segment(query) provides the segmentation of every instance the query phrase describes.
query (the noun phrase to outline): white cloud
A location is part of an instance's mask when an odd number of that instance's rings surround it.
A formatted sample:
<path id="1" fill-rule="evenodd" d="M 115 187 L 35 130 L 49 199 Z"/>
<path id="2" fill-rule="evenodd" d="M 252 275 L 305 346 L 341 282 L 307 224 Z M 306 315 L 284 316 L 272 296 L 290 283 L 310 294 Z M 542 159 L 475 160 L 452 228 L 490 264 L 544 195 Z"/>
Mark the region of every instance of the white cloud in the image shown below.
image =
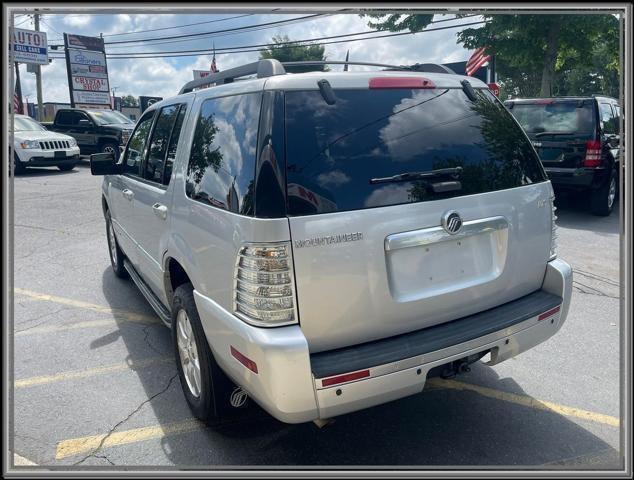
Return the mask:
<path id="1" fill-rule="evenodd" d="M 210 49 L 197 56 L 169 58 L 116 59 L 111 56 L 108 60 L 110 86 L 118 86 L 117 94 L 172 96 L 189 80 L 193 79 L 192 69 L 207 70 L 210 66 L 212 44 L 219 48 L 267 43 L 273 35 L 287 35 L 292 39 L 304 39 L 367 31 L 367 20 L 352 14 L 339 14 L 299 23 L 282 25 L 250 32 L 220 32 L 214 37 L 196 37 L 185 42 L 153 44 L 120 44 L 107 46 L 109 53 L 202 49 Z M 61 44 L 61 32 L 92 36 L 103 34 L 108 42 L 140 38 L 174 36 L 190 33 L 206 32 L 291 18 L 291 15 L 257 15 L 224 21 L 108 38 L 109 35 L 217 20 L 232 15 L 194 14 L 164 14 L 160 13 L 130 14 L 124 12 L 117 14 L 82 15 L 46 15 L 41 29 L 48 32 L 49 43 Z M 397 64 L 459 61 L 468 58 L 468 51 L 456 43 L 456 34 L 460 29 L 449 29 L 440 31 L 325 45 L 325 54 L 329 60 L 345 60 L 346 51 L 350 50 L 350 60 Z M 68 86 L 64 59 L 55 59 L 52 64 L 43 68 L 43 87 L 44 101 L 69 102 Z M 258 60 L 259 52 L 225 54 L 218 51 L 216 58 L 218 68 L 222 70 Z M 23 77 L 24 89 L 35 91 L 33 75 L 24 72 Z M 350 70 L 361 70 L 367 67 L 350 66 Z M 332 71 L 340 71 L 342 66 L 331 66 Z M 453 22 L 439 24 L 444 26 Z"/>

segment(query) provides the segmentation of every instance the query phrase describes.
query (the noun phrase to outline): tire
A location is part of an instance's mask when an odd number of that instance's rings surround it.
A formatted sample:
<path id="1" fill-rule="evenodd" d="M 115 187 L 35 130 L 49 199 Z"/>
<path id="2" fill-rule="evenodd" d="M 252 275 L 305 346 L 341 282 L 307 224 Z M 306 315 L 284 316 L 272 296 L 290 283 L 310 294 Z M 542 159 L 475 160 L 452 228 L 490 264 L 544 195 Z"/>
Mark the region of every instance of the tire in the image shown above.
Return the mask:
<path id="1" fill-rule="evenodd" d="M 124 261 L 125 255 L 118 245 L 113 227 L 109 210 L 107 210 L 105 215 L 106 217 L 106 233 L 111 264 L 113 271 L 117 277 L 124 279 L 129 278 L 129 275 L 124 266 Z"/>
<path id="2" fill-rule="evenodd" d="M 71 164 L 73 165 L 59 165 L 58 168 L 61 171 L 70 171 L 74 169 L 75 168 L 75 164 Z"/>
<path id="3" fill-rule="evenodd" d="M 599 188 L 592 192 L 591 203 L 591 209 L 593 214 L 599 216 L 609 216 L 613 210 L 614 204 L 617 198 L 618 181 L 617 180 L 617 172 L 613 169 L 608 180 Z"/>
<path id="4" fill-rule="evenodd" d="M 229 402 L 233 384 L 216 363 L 203 330 L 194 300 L 192 284 L 188 283 L 177 287 L 174 293 L 172 305 L 172 338 L 178 373 L 183 392 L 191 410 L 196 417 L 211 426 L 216 426 L 229 418 L 232 408 Z M 198 382 L 196 382 L 195 365 L 195 360 L 198 360 Z M 184 370 L 184 364 L 189 364 L 188 371 L 187 376 Z"/>
<path id="5" fill-rule="evenodd" d="M 106 142 L 102 144 L 101 145 L 99 149 L 100 153 L 114 153 L 116 161 L 119 157 L 119 147 L 116 143 L 112 142 Z"/>
<path id="6" fill-rule="evenodd" d="M 17 154 L 14 154 L 14 173 L 16 174 L 20 174 L 25 172 L 26 168 L 22 162 L 18 158 Z"/>

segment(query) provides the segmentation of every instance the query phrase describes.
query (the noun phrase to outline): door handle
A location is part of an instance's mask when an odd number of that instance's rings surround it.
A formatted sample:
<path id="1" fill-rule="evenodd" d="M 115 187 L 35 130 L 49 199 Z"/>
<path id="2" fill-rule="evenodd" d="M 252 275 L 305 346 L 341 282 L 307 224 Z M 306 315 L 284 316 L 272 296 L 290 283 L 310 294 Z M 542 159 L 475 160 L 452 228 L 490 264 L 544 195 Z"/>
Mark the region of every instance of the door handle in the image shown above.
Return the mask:
<path id="1" fill-rule="evenodd" d="M 156 215 L 160 218 L 164 220 L 166 219 L 167 215 L 168 209 L 166 206 L 159 203 L 155 203 L 152 207 L 153 210 Z"/>
<path id="2" fill-rule="evenodd" d="M 128 189 L 124 189 L 122 192 L 122 194 L 127 200 L 131 201 L 134 197 L 134 192 Z"/>

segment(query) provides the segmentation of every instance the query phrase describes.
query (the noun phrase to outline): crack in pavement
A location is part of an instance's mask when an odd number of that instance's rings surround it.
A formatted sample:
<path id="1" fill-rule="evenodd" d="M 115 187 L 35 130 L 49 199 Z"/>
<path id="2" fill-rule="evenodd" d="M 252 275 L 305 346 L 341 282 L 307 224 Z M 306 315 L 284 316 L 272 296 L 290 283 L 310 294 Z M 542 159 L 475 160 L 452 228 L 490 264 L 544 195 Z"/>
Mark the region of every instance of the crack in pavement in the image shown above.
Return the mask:
<path id="1" fill-rule="evenodd" d="M 616 296 L 608 294 L 591 286 L 581 283 L 573 279 L 573 289 L 578 292 L 584 294 L 603 297 L 608 298 L 620 300 L 621 298 L 620 296 Z"/>
<path id="2" fill-rule="evenodd" d="M 150 332 L 149 330 L 152 325 L 148 325 L 143 328 L 144 335 L 145 333 L 144 339 L 145 343 L 147 343 L 150 348 L 151 349 L 155 352 L 163 356 L 167 353 L 156 348 L 149 340 L 149 336 Z"/>
<path id="3" fill-rule="evenodd" d="M 581 270 L 577 268 L 573 268 L 574 273 L 577 273 L 581 275 L 600 282 L 616 287 L 620 287 L 620 283 L 606 277 Z"/>
<path id="4" fill-rule="evenodd" d="M 36 321 L 41 319 L 61 312 L 65 310 L 69 310 L 73 307 L 61 307 L 61 308 L 52 312 L 49 312 L 38 317 L 24 321 L 19 323 L 20 326 L 26 323 Z M 19 330 L 14 330 L 14 334 L 20 333 L 31 329 L 47 323 L 51 319 L 48 319 L 41 322 Z"/>
<path id="5" fill-rule="evenodd" d="M 116 430 L 118 428 L 125 423 L 137 413 L 146 404 L 152 401 L 152 400 L 166 392 L 170 387 L 175 378 L 177 378 L 178 374 L 176 372 L 169 380 L 166 386 L 161 390 L 144 401 L 122 420 L 113 426 L 101 440 L 98 446 L 93 451 L 77 462 L 73 463 L 73 467 L 82 463 L 91 457 L 96 458 L 104 458 L 113 464 L 106 456 L 98 456 L 96 455 L 103 446 L 105 442 Z"/>

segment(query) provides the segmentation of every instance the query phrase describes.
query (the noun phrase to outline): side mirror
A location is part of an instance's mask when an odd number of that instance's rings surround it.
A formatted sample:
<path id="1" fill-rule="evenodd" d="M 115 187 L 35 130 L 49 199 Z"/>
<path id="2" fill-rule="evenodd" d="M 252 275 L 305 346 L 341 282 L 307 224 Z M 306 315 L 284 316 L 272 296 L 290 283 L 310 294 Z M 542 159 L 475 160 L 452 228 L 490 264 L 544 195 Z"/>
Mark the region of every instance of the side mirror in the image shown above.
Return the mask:
<path id="1" fill-rule="evenodd" d="M 121 173 L 121 165 L 117 164 L 114 153 L 110 152 L 108 153 L 102 153 L 92 154 L 90 158 L 91 175 L 115 175 Z"/>
<path id="2" fill-rule="evenodd" d="M 83 119 L 83 118 L 78 121 L 78 126 L 91 126 L 91 122 L 87 119 Z"/>

